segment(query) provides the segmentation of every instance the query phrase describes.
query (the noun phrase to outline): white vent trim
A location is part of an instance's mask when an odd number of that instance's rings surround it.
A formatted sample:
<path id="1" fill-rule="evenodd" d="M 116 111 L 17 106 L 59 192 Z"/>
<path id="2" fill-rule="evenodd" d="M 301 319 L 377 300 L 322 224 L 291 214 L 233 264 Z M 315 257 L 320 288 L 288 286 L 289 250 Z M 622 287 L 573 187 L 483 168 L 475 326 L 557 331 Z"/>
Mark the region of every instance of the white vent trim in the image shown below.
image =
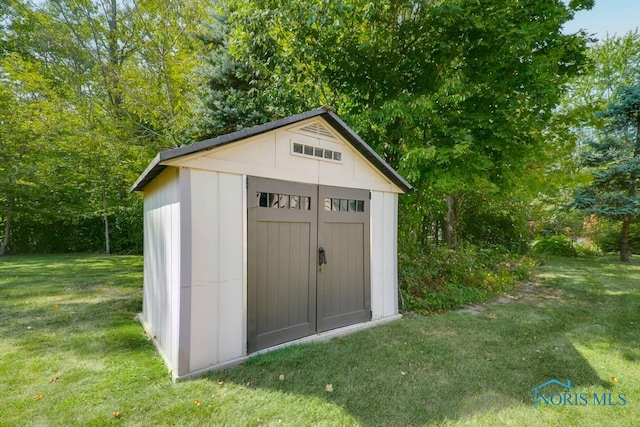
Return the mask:
<path id="1" fill-rule="evenodd" d="M 298 130 L 316 135 L 320 137 L 326 138 L 330 139 L 335 140 L 336 138 L 333 133 L 324 126 L 317 122 L 315 122 L 298 128 Z"/>
<path id="2" fill-rule="evenodd" d="M 291 155 L 295 156 L 299 156 L 337 163 L 342 163 L 343 157 L 342 151 L 339 151 L 307 144 L 293 140 L 291 140 Z"/>

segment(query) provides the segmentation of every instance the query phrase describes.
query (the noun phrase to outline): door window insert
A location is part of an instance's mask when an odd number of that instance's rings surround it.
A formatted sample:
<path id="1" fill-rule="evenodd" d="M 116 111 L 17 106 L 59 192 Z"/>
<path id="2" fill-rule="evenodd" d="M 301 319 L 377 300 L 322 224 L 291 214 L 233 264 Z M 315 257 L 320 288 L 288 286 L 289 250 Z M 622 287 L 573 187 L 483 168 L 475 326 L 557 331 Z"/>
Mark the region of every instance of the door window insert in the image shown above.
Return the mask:
<path id="1" fill-rule="evenodd" d="M 311 210 L 311 198 L 307 196 L 262 192 L 257 192 L 256 194 L 258 201 L 258 206 L 265 208 L 293 209 L 294 210 Z"/>
<path id="2" fill-rule="evenodd" d="M 364 212 L 365 203 L 364 200 L 349 199 L 329 198 L 325 198 L 324 206 L 326 211 L 354 212 Z"/>

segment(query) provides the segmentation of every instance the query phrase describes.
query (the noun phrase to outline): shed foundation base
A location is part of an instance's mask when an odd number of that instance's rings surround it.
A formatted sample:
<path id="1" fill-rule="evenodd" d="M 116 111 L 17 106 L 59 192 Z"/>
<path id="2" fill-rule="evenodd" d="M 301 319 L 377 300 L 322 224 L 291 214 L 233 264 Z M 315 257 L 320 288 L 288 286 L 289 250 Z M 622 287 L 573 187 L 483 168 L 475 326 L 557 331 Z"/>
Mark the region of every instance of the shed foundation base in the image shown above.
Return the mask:
<path id="1" fill-rule="evenodd" d="M 312 335 L 258 351 L 254 353 L 211 366 L 182 375 L 177 375 L 174 369 L 171 372 L 173 381 L 176 382 L 196 378 L 206 373 L 218 371 L 234 367 L 244 362 L 257 355 L 294 345 L 307 344 L 325 341 L 338 337 L 344 336 L 367 329 L 401 319 L 402 314 L 395 315 L 366 322 L 352 325 Z M 142 320 L 141 315 L 137 319 Z M 166 363 L 168 358 L 164 357 Z M 153 340 L 157 347 L 157 343 Z"/>

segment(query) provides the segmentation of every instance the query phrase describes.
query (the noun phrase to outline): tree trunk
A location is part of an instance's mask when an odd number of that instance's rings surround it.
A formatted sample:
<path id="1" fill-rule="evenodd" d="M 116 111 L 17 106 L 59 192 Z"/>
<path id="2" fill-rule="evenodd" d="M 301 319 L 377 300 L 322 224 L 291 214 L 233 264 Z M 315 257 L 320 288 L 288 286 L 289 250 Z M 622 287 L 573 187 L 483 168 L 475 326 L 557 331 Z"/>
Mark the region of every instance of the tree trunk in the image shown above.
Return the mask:
<path id="1" fill-rule="evenodd" d="M 11 228 L 12 224 L 13 216 L 15 205 L 15 199 L 13 196 L 9 196 L 7 208 L 7 213 L 4 228 L 4 233 L 2 241 L 0 244 L 0 256 L 5 255 L 9 242 Z"/>
<path id="2" fill-rule="evenodd" d="M 628 215 L 624 219 L 622 225 L 622 230 L 620 244 L 620 258 L 621 262 L 626 263 L 630 262 L 630 247 L 629 243 L 630 225 L 632 221 L 632 217 Z"/>
<path id="3" fill-rule="evenodd" d="M 121 107 L 123 100 L 120 85 L 120 67 L 122 64 L 122 56 L 120 52 L 118 28 L 118 9 L 117 0 L 110 0 L 105 11 L 107 15 L 106 17 L 108 26 L 107 40 L 108 58 L 108 67 L 105 71 L 107 75 L 107 81 L 109 85 L 107 89 L 111 97 L 112 104 L 117 110 Z"/>
<path id="4" fill-rule="evenodd" d="M 445 240 L 449 248 L 454 250 L 458 248 L 458 236 L 457 223 L 456 202 L 457 204 L 456 196 L 452 195 L 445 196 L 447 207 L 447 211 L 444 219 L 445 225 Z"/>
<path id="5" fill-rule="evenodd" d="M 110 256 L 110 242 L 109 229 L 108 208 L 108 204 L 106 196 L 107 195 L 103 193 L 103 212 L 105 236 L 105 246 L 106 254 Z M 103 184 L 104 186 L 104 182 L 103 180 Z"/>

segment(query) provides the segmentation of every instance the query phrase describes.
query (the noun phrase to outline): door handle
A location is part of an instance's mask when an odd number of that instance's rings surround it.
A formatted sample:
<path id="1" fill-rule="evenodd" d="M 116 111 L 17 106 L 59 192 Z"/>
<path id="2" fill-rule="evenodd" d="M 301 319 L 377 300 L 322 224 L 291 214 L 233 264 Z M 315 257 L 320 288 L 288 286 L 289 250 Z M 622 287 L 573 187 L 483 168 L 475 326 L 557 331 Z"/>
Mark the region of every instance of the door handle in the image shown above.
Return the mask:
<path id="1" fill-rule="evenodd" d="M 321 269 L 323 265 L 328 264 L 327 262 L 326 255 L 325 251 L 323 247 L 320 247 L 319 250 L 319 265 Z"/>

